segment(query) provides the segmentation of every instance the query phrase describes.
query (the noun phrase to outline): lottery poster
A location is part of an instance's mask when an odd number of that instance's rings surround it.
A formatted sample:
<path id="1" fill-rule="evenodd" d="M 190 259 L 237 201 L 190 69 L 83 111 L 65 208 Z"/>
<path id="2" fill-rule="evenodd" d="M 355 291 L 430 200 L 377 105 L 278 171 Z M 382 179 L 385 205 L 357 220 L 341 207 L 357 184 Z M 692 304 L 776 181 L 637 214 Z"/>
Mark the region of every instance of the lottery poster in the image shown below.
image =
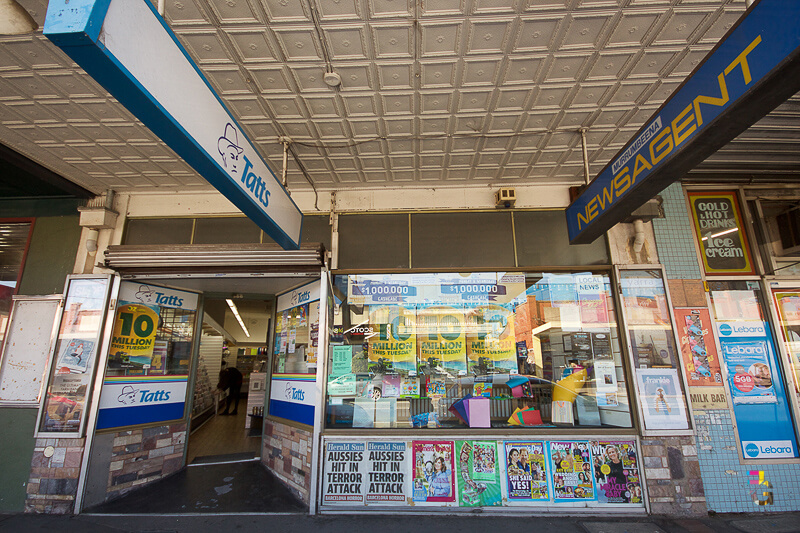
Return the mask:
<path id="1" fill-rule="evenodd" d="M 550 468 L 554 501 L 583 501 L 595 499 L 594 484 L 591 468 L 590 448 L 588 442 L 562 441 L 552 441 L 548 443 L 551 463 Z"/>
<path id="2" fill-rule="evenodd" d="M 548 489 L 545 444 L 541 442 L 508 442 L 504 442 L 506 465 L 506 479 L 509 501 L 548 501 L 550 496 Z"/>

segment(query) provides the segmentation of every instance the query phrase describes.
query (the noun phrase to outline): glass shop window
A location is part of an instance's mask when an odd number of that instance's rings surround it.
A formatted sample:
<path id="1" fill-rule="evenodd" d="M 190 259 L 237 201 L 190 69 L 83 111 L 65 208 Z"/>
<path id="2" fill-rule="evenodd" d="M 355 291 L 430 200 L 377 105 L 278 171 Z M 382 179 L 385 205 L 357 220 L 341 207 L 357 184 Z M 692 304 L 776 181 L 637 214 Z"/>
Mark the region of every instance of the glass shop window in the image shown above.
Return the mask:
<path id="1" fill-rule="evenodd" d="M 602 273 L 515 273 L 493 272 L 384 275 L 342 275 L 334 277 L 334 315 L 327 376 L 327 426 L 371 428 L 607 427 L 631 427 L 629 396 L 608 274 Z"/>

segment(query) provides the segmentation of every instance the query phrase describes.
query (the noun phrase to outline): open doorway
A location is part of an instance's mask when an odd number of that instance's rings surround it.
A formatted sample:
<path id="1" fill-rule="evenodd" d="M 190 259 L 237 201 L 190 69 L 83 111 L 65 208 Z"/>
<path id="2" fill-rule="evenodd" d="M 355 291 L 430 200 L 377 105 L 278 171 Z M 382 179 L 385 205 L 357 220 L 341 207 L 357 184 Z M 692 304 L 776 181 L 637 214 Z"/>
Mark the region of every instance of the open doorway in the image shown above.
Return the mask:
<path id="1" fill-rule="evenodd" d="M 244 296 L 240 294 L 225 294 L 206 297 L 204 303 L 203 328 L 199 350 L 191 415 L 186 465 L 254 459 L 260 456 L 266 384 L 270 325 L 274 307 L 274 299 L 264 296 Z"/>

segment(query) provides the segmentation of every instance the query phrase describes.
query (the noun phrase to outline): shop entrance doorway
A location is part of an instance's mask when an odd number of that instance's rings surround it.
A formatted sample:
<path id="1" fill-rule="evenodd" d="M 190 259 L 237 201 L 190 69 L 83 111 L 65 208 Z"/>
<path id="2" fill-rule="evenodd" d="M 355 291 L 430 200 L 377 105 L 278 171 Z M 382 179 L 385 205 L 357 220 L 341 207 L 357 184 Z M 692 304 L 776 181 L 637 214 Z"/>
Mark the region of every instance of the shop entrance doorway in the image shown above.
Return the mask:
<path id="1" fill-rule="evenodd" d="M 302 509 L 306 506 L 287 490 L 268 469 L 263 460 L 262 434 L 268 394 L 271 345 L 274 335 L 276 296 L 320 278 L 320 269 L 290 272 L 254 274 L 146 274 L 122 278 L 124 282 L 198 294 L 197 318 L 182 361 L 188 368 L 186 404 L 182 419 L 171 419 L 161 424 L 119 425 L 112 429 L 95 429 L 87 438 L 91 452 L 79 490 L 81 498 L 75 509 L 94 512 L 142 512 L 142 506 L 167 512 L 282 512 Z M 241 383 L 229 380 L 224 394 L 217 391 L 224 362 L 241 374 Z M 237 383 L 239 387 L 238 405 L 235 398 Z M 255 504 L 251 494 L 260 494 Z"/>
<path id="2" fill-rule="evenodd" d="M 248 296 L 239 293 L 208 296 L 204 300 L 203 331 L 200 342 L 194 380 L 194 390 L 188 436 L 187 465 L 251 460 L 260 456 L 269 348 L 268 344 L 274 306 L 274 297 L 262 295 Z"/>

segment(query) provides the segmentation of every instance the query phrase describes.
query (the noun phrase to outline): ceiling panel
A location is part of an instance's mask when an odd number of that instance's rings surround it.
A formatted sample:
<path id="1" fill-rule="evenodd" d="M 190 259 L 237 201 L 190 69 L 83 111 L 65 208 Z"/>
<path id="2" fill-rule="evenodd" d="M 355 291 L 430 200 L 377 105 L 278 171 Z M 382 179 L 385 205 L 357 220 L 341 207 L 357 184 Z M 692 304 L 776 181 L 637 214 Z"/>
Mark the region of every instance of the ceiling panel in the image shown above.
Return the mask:
<path id="1" fill-rule="evenodd" d="M 464 186 L 504 183 L 577 185 L 584 181 L 579 128 L 585 128 L 592 172 L 600 170 L 679 85 L 744 11 L 744 0 L 372 0 L 238 0 L 231 2 L 185 0 L 166 2 L 166 19 L 248 135 L 273 166 L 282 164 L 279 136 L 289 136 L 316 186 L 332 189 L 463 182 Z M 210 189 L 208 184 L 41 34 L 0 38 L 0 141 L 89 190 Z M 698 173 L 721 175 L 735 170 L 799 173 L 797 155 L 800 142 L 800 105 L 796 96 L 696 169 Z M 311 188 L 294 162 L 289 169 L 289 189 Z M 23 5 L 43 24 L 46 0 L 20 0 Z M 322 76 L 332 69 L 342 77 L 340 87 L 328 87 Z"/>

